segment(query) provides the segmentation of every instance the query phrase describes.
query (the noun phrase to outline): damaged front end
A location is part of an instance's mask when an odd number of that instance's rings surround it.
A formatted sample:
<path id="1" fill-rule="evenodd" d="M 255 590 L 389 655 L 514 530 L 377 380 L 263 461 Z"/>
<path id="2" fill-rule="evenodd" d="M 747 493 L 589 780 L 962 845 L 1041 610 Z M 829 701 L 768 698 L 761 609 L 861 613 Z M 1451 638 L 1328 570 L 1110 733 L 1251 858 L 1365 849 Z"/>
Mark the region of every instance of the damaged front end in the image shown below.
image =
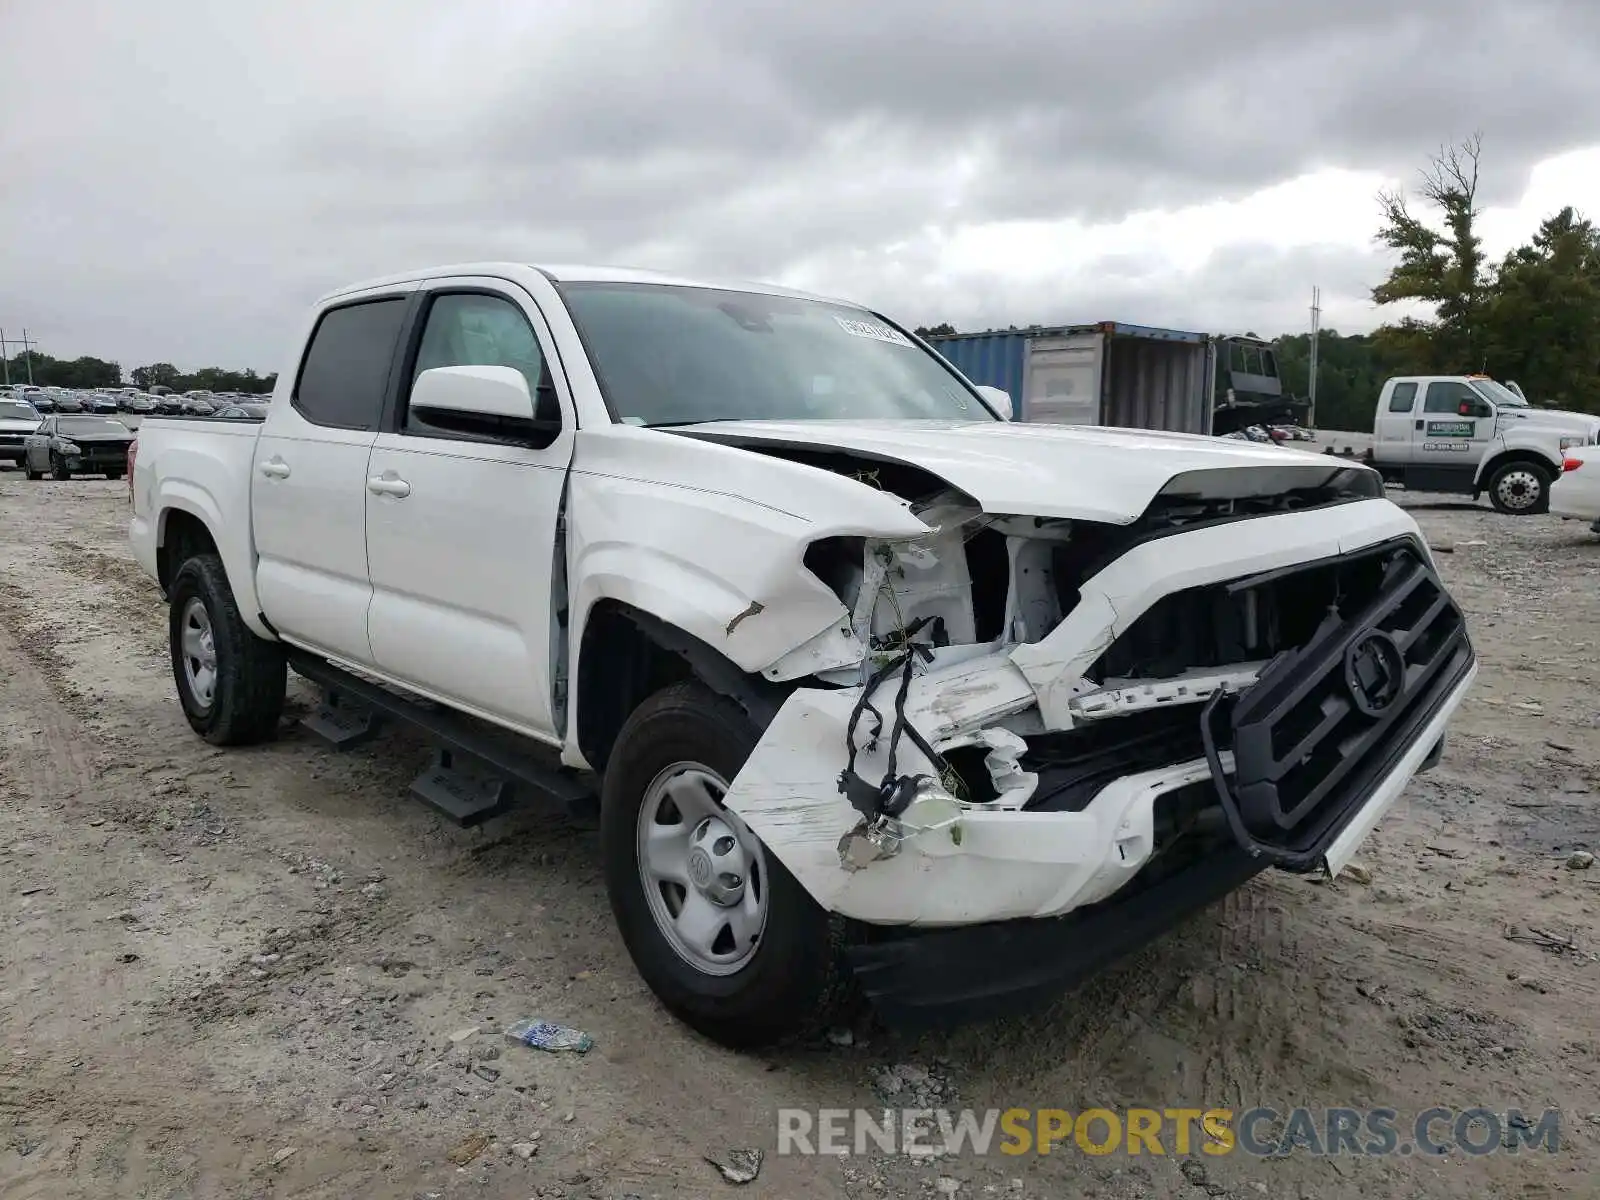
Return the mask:
<path id="1" fill-rule="evenodd" d="M 817 648 L 803 645 L 764 671 L 769 679 L 797 682 L 725 798 L 825 909 L 876 926 L 955 926 L 1057 916 L 1141 894 L 1219 857 L 1297 870 L 1340 867 L 1437 747 L 1476 667 L 1461 613 L 1440 584 L 1411 519 L 1375 494 L 1369 472 L 1350 471 L 1313 488 L 1252 490 L 1237 471 L 1176 478 L 1138 520 L 1125 526 L 984 512 L 960 492 L 937 491 L 911 506 L 929 532 L 915 539 L 838 538 L 812 544 L 805 566 L 839 595 L 849 618 L 824 634 L 834 663 L 845 640 L 859 648 L 859 663 L 806 673 Z"/>

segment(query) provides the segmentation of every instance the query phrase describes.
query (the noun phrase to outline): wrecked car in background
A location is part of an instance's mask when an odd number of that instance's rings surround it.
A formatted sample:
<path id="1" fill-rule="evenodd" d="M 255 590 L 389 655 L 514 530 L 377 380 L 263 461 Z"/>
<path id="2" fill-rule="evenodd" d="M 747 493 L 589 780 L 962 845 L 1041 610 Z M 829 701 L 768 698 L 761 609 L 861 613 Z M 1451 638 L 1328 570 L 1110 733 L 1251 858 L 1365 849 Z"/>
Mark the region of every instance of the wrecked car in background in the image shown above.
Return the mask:
<path id="1" fill-rule="evenodd" d="M 1416 772 L 1432 764 L 1476 667 L 1466 628 L 1416 528 L 1366 467 L 1272 447 L 1185 435 L 1010 423 L 1006 395 L 974 386 L 928 347 L 877 312 L 774 287 L 713 285 L 623 270 L 483 264 L 398 275 L 327 296 L 312 312 L 261 424 L 148 419 L 132 456 L 133 549 L 170 600 L 174 680 L 191 726 L 218 745 L 261 740 L 277 729 L 288 666 L 327 689 L 320 729 L 340 744 L 379 716 L 411 721 L 444 748 L 413 790 L 462 822 L 482 820 L 531 787 L 576 801 L 598 790 L 604 875 L 622 935 L 641 974 L 672 1012 L 725 1044 L 757 1045 L 825 1022 L 850 977 L 893 1022 L 1003 1013 L 1060 990 L 1268 868 L 1339 871 Z"/>

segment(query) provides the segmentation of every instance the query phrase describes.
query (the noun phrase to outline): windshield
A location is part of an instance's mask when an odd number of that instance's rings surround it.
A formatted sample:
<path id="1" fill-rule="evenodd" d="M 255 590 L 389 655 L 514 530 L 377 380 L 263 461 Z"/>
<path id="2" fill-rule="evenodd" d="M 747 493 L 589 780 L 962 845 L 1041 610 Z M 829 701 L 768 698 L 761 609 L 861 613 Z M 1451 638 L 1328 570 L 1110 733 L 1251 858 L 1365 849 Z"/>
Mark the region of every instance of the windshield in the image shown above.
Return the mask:
<path id="1" fill-rule="evenodd" d="M 127 427 L 116 421 L 103 418 L 63 418 L 58 421 L 58 430 L 62 435 L 75 436 L 85 436 L 119 434 L 124 435 L 130 432 Z"/>
<path id="2" fill-rule="evenodd" d="M 997 419 L 943 361 L 864 310 L 816 301 L 724 290 L 648 284 L 577 283 L 560 287 L 614 417 L 631 425 L 673 425 L 719 420 L 931 419 L 980 421 Z"/>
<path id="3" fill-rule="evenodd" d="M 18 402 L 6 400 L 0 400 L 0 419 L 37 421 L 39 417 L 37 412 L 30 405 Z"/>
<path id="4" fill-rule="evenodd" d="M 1502 406 L 1513 407 L 1525 407 L 1529 406 L 1526 400 L 1496 381 L 1485 379 L 1472 380 L 1472 385 L 1487 398 Z"/>

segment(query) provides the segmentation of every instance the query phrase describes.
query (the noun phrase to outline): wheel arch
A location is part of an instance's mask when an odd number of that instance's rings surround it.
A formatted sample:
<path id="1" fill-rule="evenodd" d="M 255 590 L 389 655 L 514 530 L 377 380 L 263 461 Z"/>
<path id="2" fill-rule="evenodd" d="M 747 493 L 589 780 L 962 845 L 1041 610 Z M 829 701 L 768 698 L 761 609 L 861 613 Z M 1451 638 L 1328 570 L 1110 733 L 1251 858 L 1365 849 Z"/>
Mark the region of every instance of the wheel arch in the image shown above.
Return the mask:
<path id="1" fill-rule="evenodd" d="M 1539 469 L 1552 478 L 1559 474 L 1561 464 L 1553 461 L 1541 451 L 1527 447 L 1510 447 L 1486 459 L 1481 465 L 1474 481 L 1474 500 L 1486 489 L 1489 480 L 1503 467 L 1515 462 L 1524 462 Z"/>
<path id="2" fill-rule="evenodd" d="M 625 602 L 604 597 L 589 607 L 579 640 L 573 688 L 573 742 L 589 767 L 602 773 L 618 733 L 632 712 L 649 696 L 670 685 L 694 678 L 738 704 L 763 729 L 776 713 L 790 689 L 751 674 L 692 633 Z"/>
<path id="3" fill-rule="evenodd" d="M 158 500 L 155 524 L 157 578 L 163 595 L 167 594 L 173 579 L 184 561 L 197 553 L 216 553 L 221 559 L 243 621 L 258 636 L 274 640 L 277 634 L 263 618 L 255 588 L 253 556 L 225 535 L 226 526 L 212 497 L 200 489 L 179 484 L 168 488 Z"/>

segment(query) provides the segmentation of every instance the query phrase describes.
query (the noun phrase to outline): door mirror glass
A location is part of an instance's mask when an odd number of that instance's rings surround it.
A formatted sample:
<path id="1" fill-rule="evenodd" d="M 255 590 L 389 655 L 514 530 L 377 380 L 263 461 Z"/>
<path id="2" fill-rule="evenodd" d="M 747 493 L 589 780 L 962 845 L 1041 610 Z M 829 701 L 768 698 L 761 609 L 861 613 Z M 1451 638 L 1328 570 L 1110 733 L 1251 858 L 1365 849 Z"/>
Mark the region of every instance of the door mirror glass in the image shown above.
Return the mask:
<path id="1" fill-rule="evenodd" d="M 1495 411 L 1488 402 L 1480 399 L 1461 400 L 1458 409 L 1458 414 L 1464 417 L 1481 418 L 1493 416 Z"/>
<path id="2" fill-rule="evenodd" d="M 410 411 L 425 422 L 433 420 L 432 414 L 454 414 L 493 418 L 505 421 L 533 421 L 534 403 L 525 376 L 516 368 L 501 366 L 449 366 L 427 369 L 418 375 L 413 385 L 410 398 Z"/>
<path id="3" fill-rule="evenodd" d="M 1000 416 L 1004 420 L 1009 421 L 1014 419 L 1014 411 L 1012 399 L 1009 393 L 999 388 L 987 385 L 980 385 L 975 389 Z"/>

